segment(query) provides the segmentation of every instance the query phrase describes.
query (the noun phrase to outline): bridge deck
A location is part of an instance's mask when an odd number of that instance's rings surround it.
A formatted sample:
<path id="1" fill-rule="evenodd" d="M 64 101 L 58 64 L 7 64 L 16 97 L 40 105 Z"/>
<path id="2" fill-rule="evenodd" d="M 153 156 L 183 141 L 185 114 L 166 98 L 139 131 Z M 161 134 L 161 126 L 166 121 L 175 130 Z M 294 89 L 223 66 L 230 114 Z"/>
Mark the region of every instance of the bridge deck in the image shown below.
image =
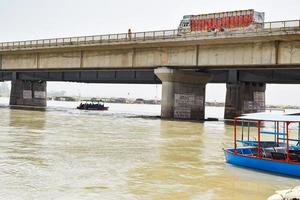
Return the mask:
<path id="1" fill-rule="evenodd" d="M 0 52 L 7 52 L 25 50 L 54 48 L 71 47 L 108 45 L 119 44 L 129 44 L 159 42 L 163 41 L 168 42 L 171 40 L 185 41 L 202 40 L 212 40 L 230 38 L 261 37 L 266 36 L 276 36 L 296 34 L 300 34 L 300 20 L 292 20 L 288 21 L 283 21 L 267 22 L 252 29 L 246 28 L 237 31 L 213 32 L 202 32 L 182 33 L 175 29 L 173 30 L 166 30 L 143 32 L 124 33 L 116 34 L 99 35 L 75 37 L 62 38 L 46 39 L 22 41 L 8 42 L 0 43 Z"/>

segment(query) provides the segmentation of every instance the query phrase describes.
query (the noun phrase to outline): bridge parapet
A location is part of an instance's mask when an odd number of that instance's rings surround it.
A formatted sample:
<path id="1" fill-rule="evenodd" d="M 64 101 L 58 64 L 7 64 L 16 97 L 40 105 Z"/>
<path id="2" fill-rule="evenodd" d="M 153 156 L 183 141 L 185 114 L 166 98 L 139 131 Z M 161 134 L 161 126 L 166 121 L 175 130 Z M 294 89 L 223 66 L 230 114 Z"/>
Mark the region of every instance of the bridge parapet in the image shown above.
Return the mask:
<path id="1" fill-rule="evenodd" d="M 287 21 L 282 21 L 266 22 L 262 24 L 257 24 L 256 28 L 250 28 L 246 27 L 237 31 L 211 32 L 191 32 L 187 33 L 181 32 L 176 29 L 170 30 L 165 30 L 142 32 L 122 33 L 114 34 L 98 35 L 74 37 L 47 39 L 34 40 L 22 41 L 6 42 L 0 43 L 0 52 L 26 50 L 37 49 L 52 48 L 67 47 L 90 46 L 97 46 L 102 45 L 130 43 L 158 41 L 167 40 L 165 41 L 174 40 L 201 40 L 214 39 L 231 38 L 248 37 L 267 36 L 265 35 L 295 34 L 295 33 L 299 34 L 300 28 L 300 20 L 291 20 Z"/>

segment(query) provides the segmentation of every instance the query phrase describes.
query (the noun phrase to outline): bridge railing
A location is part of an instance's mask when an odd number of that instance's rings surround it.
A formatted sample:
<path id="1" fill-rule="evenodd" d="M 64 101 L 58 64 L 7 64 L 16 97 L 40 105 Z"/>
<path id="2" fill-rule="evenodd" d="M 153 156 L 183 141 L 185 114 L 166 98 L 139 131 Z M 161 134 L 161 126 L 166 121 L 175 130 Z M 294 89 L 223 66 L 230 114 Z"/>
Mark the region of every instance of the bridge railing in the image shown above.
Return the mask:
<path id="1" fill-rule="evenodd" d="M 288 21 L 284 21 L 266 22 L 262 24 L 258 24 L 254 27 L 245 27 L 237 30 L 231 31 L 231 30 L 223 32 L 186 32 L 188 33 L 181 32 L 176 29 L 170 30 L 165 30 L 142 32 L 122 33 L 116 34 L 96 35 L 88 36 L 72 37 L 62 38 L 31 40 L 24 41 L 6 42 L 0 43 L 0 51 L 37 48 L 42 48 L 60 46 L 85 45 L 117 43 L 126 42 L 143 41 L 160 40 L 182 38 L 190 38 L 197 37 L 198 39 L 205 38 L 213 37 L 236 36 L 242 35 L 249 34 L 264 32 L 275 32 L 289 30 L 300 30 L 300 20 L 290 20 Z"/>
<path id="2" fill-rule="evenodd" d="M 292 28 L 300 28 L 300 20 L 290 20 L 288 21 L 279 21 L 271 22 L 267 22 L 263 24 L 264 29 L 268 29 L 272 31 L 272 30 L 277 29 L 283 29 L 281 30 Z"/>

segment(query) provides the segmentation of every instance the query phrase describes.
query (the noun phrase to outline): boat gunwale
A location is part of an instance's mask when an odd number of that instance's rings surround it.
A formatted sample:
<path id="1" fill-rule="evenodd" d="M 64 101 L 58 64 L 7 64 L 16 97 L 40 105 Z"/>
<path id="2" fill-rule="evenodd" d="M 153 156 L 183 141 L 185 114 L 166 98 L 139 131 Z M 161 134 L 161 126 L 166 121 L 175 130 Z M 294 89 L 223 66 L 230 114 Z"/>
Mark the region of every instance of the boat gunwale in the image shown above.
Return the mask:
<path id="1" fill-rule="evenodd" d="M 256 156 L 250 156 L 243 154 L 235 153 L 232 151 L 231 151 L 228 149 L 223 148 L 223 152 L 224 151 L 231 154 L 238 156 L 250 158 L 259 160 L 263 160 L 275 162 L 281 163 L 292 164 L 300 165 L 300 162 L 296 162 L 289 160 L 291 159 L 285 160 L 279 160 L 267 158 L 262 157 L 260 158 Z"/>

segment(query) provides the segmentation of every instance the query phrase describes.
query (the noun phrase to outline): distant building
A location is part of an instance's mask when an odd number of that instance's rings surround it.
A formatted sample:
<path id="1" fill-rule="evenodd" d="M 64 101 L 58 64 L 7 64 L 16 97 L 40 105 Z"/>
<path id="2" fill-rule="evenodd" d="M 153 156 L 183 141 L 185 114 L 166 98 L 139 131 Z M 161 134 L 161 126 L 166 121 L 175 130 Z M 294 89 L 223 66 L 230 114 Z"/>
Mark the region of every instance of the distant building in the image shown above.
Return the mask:
<path id="1" fill-rule="evenodd" d="M 144 100 L 144 103 L 147 104 L 157 104 L 157 100 Z"/>
<path id="2" fill-rule="evenodd" d="M 148 100 L 145 100 L 141 98 L 137 98 L 133 103 L 138 104 L 160 104 L 160 100 L 156 100 L 152 99 Z"/>
<path id="3" fill-rule="evenodd" d="M 51 91 L 47 92 L 47 96 L 50 97 L 62 97 L 66 96 L 66 91 L 62 91 L 64 90 L 60 91 Z"/>
<path id="4" fill-rule="evenodd" d="M 133 102 L 136 104 L 144 104 L 144 99 L 138 98 Z"/>
<path id="5" fill-rule="evenodd" d="M 61 96 L 63 97 L 54 97 L 54 100 L 57 101 L 75 101 L 77 100 L 73 97 Z"/>
<path id="6" fill-rule="evenodd" d="M 128 103 L 126 98 L 116 98 L 115 101 L 115 103 Z"/>

